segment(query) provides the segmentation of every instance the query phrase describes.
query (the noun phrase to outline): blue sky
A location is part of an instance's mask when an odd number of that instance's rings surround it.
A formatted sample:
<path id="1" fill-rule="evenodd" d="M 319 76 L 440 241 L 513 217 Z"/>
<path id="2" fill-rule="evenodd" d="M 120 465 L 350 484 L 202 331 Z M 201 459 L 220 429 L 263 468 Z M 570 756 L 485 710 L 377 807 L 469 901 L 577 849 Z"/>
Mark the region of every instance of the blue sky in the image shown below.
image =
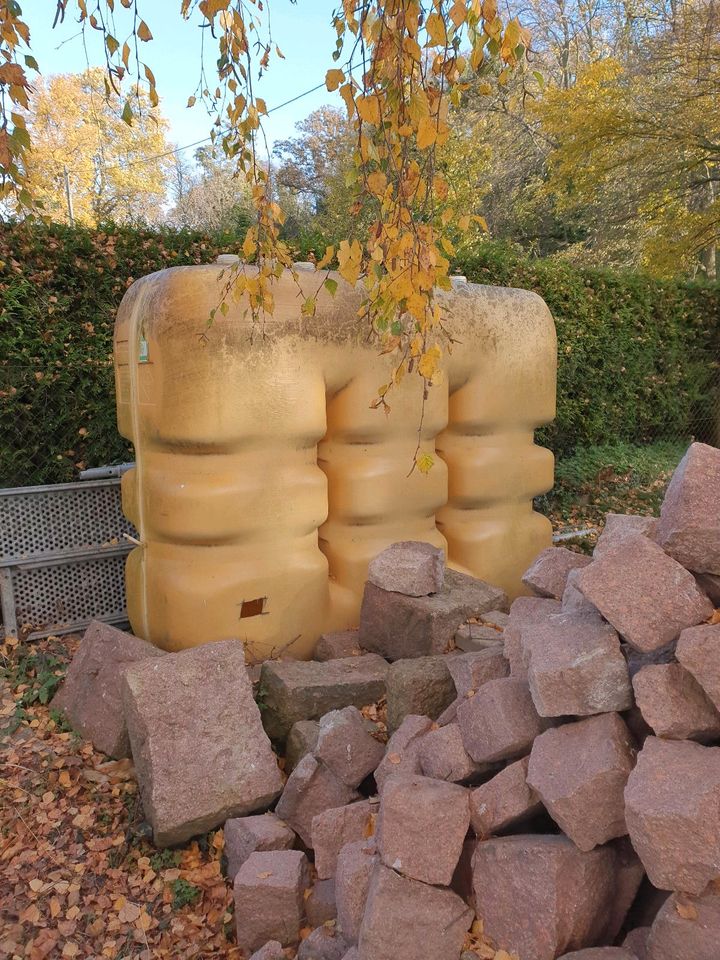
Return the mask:
<path id="1" fill-rule="evenodd" d="M 153 34 L 154 40 L 141 45 L 141 51 L 155 74 L 163 113 L 170 122 L 169 140 L 181 146 L 208 136 L 211 124 L 202 106 L 187 109 L 188 97 L 194 93 L 199 75 L 201 32 L 197 22 L 184 22 L 179 15 L 180 0 L 145 0 L 140 5 L 140 12 Z M 273 58 L 268 71 L 255 90 L 265 99 L 269 109 L 322 82 L 327 69 L 334 66 L 331 58 L 336 34 L 330 22 L 335 0 L 300 0 L 296 5 L 284 0 L 272 0 L 271 9 L 273 39 L 287 59 Z M 52 29 L 55 5 L 47 0 L 30 0 L 22 6 L 31 32 L 32 50 L 43 74 L 83 71 L 88 64 L 99 65 L 103 63 L 99 32 L 87 29 L 87 58 L 71 0 L 65 22 Z M 263 124 L 270 143 L 294 135 L 294 124 L 314 109 L 326 103 L 342 104 L 338 96 L 322 89 L 266 117 Z M 213 64 L 213 40 L 209 37 L 210 55 L 206 54 L 206 65 L 211 71 Z M 118 21 L 116 35 L 122 43 L 128 30 Z"/>

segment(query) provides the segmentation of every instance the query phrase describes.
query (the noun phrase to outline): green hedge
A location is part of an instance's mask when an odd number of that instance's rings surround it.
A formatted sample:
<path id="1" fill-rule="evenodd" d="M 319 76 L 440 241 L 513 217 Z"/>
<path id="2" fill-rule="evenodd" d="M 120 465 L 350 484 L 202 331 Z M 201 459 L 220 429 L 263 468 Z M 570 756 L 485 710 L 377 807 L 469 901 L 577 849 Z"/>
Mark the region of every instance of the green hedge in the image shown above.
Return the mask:
<path id="1" fill-rule="evenodd" d="M 81 468 L 131 459 L 133 453 L 116 432 L 112 372 L 112 329 L 117 305 L 133 279 L 164 267 L 210 261 L 232 241 L 183 231 L 155 232 L 119 227 L 98 231 L 28 222 L 3 227 L 0 243 L 0 486 L 71 481 Z M 558 420 L 541 437 L 559 454 L 610 440 L 638 442 L 706 435 L 714 421 L 717 400 L 720 287 L 659 282 L 637 275 L 575 269 L 559 262 L 528 260 L 516 250 L 490 243 L 457 261 L 457 267 L 473 281 L 527 287 L 543 296 L 556 318 L 559 338 Z"/>
<path id="2" fill-rule="evenodd" d="M 28 222 L 4 228 L 0 238 L 0 486 L 61 482 L 75 479 L 80 468 L 132 460 L 131 446 L 117 434 L 112 361 L 112 337 L 115 314 L 121 298 L 134 279 L 168 266 L 206 262 L 215 258 L 222 242 L 188 232 L 155 232 L 116 227 L 101 231 Z"/>

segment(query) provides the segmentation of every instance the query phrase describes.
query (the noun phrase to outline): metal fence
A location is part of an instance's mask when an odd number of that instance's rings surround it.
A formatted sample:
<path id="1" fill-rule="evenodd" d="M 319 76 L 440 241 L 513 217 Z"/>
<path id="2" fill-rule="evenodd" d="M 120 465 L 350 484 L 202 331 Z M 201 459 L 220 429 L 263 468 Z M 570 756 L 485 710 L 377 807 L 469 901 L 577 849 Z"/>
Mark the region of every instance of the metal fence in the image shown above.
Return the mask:
<path id="1" fill-rule="evenodd" d="M 64 367 L 61 361 L 48 362 L 39 359 L 35 365 L 10 364 L 0 360 L 0 487 L 32 486 L 75 481 L 84 468 L 132 460 L 132 445 L 118 434 L 115 411 L 114 378 L 110 357 L 102 364 L 88 362 L 86 366 Z"/>
<path id="2" fill-rule="evenodd" d="M 5 489 L 0 489 L 0 595 L 4 635 L 32 637 L 72 632 L 84 628 L 93 618 L 121 624 L 127 620 L 124 583 L 124 564 L 135 534 L 134 528 L 122 514 L 119 478 L 101 480 Z"/>

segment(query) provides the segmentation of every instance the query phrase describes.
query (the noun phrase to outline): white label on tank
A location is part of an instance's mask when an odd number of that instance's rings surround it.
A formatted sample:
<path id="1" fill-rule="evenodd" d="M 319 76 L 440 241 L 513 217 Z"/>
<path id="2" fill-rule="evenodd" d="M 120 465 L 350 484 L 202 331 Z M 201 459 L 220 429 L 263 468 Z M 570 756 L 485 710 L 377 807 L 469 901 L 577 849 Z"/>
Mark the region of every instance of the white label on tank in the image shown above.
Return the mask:
<path id="1" fill-rule="evenodd" d="M 138 363 L 149 363 L 149 351 L 148 344 L 147 340 L 142 336 L 139 342 L 138 359 Z"/>

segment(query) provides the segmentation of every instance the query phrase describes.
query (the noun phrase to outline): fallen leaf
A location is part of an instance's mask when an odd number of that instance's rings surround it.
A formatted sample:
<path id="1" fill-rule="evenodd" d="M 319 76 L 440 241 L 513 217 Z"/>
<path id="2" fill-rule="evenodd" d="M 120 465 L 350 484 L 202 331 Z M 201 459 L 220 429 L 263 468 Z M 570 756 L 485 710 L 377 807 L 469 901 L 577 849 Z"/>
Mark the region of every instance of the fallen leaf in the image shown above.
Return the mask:
<path id="1" fill-rule="evenodd" d="M 402 759 L 400 755 L 396 753 L 390 753 L 387 758 L 390 763 L 395 765 L 400 764 Z"/>
<path id="2" fill-rule="evenodd" d="M 20 915 L 20 920 L 23 922 L 27 922 L 33 924 L 37 924 L 41 917 L 40 911 L 35 903 L 31 903 Z"/>
<path id="3" fill-rule="evenodd" d="M 141 911 L 138 905 L 130 902 L 126 902 L 118 913 L 119 920 L 124 923 L 134 923 L 139 918 Z"/>
<path id="4" fill-rule="evenodd" d="M 693 904 L 678 900 L 676 903 L 676 911 L 683 919 L 690 920 L 696 920 L 699 915 L 697 910 Z"/>

